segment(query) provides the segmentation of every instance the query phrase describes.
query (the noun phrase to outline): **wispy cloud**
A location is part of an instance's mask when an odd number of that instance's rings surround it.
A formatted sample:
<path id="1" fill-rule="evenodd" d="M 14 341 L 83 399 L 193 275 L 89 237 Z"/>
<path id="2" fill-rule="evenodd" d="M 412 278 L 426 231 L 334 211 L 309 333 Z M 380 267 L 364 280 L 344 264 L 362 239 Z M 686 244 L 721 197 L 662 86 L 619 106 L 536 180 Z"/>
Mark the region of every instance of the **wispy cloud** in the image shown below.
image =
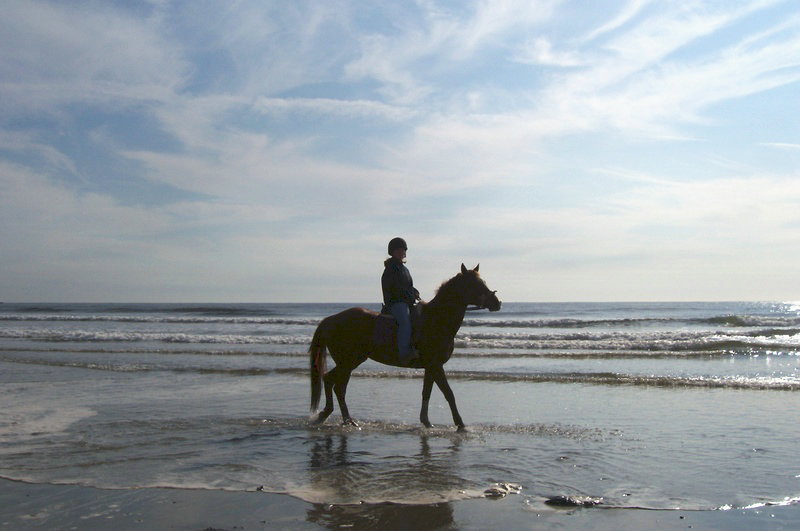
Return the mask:
<path id="1" fill-rule="evenodd" d="M 800 150 L 800 144 L 789 143 L 767 142 L 763 142 L 758 144 L 763 146 L 789 150 Z"/>
<path id="2" fill-rule="evenodd" d="M 309 113 L 323 115 L 333 115 L 348 118 L 378 118 L 393 121 L 405 120 L 415 117 L 418 113 L 412 108 L 387 104 L 372 100 L 352 100 L 325 98 L 261 98 L 253 108 L 266 114 L 291 113 Z"/>
<path id="3" fill-rule="evenodd" d="M 728 10 L 708 8 L 703 5 L 673 4 L 625 31 L 614 35 L 599 47 L 609 53 L 600 56 L 590 68 L 564 75 L 546 91 L 545 109 L 553 109 L 562 117 L 571 118 L 576 128 L 612 126 L 619 129 L 660 134 L 672 134 L 676 124 L 696 123 L 705 120 L 701 112 L 716 103 L 796 82 L 800 72 L 786 72 L 786 68 L 796 64 L 800 56 L 796 20 L 793 26 L 795 31 L 777 37 L 785 28 L 772 29 L 755 38 L 744 38 L 740 42 L 718 48 L 700 48 L 698 52 L 682 59 L 672 57 L 680 50 L 740 19 L 775 2 L 754 2 Z"/>
<path id="4" fill-rule="evenodd" d="M 588 59 L 583 57 L 577 51 L 560 51 L 554 50 L 551 42 L 547 38 L 539 37 L 526 46 L 515 56 L 515 60 L 522 63 L 563 67 L 568 67 L 587 66 Z"/>
<path id="5" fill-rule="evenodd" d="M 584 38 L 585 41 L 590 41 L 598 37 L 618 29 L 628 23 L 641 12 L 644 7 L 652 3 L 652 0 L 631 0 L 619 11 L 615 17 L 589 32 Z"/>
<path id="6" fill-rule="evenodd" d="M 443 9 L 434 2 L 420 2 L 413 13 L 399 13 L 391 34 L 369 32 L 361 38 L 361 56 L 347 64 L 345 70 L 351 79 L 373 79 L 382 83 L 381 93 L 390 101 L 424 103 L 425 97 L 439 99 L 436 78 L 441 70 L 457 72 L 460 66 L 473 61 L 480 62 L 485 51 L 500 46 L 512 36 L 519 36 L 543 24 L 550 16 L 558 2 L 548 0 L 534 5 L 516 0 L 504 0 L 493 2 L 480 2 L 463 9 Z"/>

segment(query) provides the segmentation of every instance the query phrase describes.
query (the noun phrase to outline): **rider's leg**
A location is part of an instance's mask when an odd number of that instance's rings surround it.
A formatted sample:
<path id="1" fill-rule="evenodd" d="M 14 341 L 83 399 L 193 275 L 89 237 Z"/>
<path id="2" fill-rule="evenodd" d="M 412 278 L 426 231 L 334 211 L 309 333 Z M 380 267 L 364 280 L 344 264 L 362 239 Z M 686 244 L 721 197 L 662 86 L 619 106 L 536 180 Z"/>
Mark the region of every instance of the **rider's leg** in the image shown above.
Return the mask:
<path id="1" fill-rule="evenodd" d="M 391 314 L 397 319 L 398 327 L 398 342 L 399 356 L 401 361 L 407 361 L 411 356 L 411 336 L 412 332 L 409 307 L 405 302 L 395 302 L 390 307 Z"/>

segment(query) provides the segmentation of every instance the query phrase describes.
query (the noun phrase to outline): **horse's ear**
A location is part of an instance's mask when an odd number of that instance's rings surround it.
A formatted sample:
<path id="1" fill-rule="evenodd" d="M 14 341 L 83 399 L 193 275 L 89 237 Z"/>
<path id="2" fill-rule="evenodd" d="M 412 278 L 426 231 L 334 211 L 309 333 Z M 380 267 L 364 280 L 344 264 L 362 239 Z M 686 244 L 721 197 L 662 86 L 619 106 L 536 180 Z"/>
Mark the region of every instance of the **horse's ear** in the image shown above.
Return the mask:
<path id="1" fill-rule="evenodd" d="M 462 274 L 466 274 L 467 273 L 467 269 L 463 263 L 461 265 L 461 270 Z"/>
<path id="2" fill-rule="evenodd" d="M 479 270 L 480 264 L 478 264 L 474 269 L 473 271 L 478 272 L 479 272 Z"/>

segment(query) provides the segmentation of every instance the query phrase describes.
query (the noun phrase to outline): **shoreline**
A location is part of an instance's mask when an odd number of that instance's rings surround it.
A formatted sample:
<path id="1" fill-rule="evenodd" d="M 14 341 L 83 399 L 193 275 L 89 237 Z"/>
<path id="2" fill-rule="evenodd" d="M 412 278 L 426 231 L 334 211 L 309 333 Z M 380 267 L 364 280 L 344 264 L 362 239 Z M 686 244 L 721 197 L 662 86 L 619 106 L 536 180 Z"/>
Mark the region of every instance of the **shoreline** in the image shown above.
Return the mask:
<path id="1" fill-rule="evenodd" d="M 8 529 L 64 529 L 97 530 L 113 528 L 117 531 L 129 529 L 225 530 L 274 529 L 378 529 L 484 529 L 496 527 L 511 529 L 547 529 L 567 526 L 572 529 L 754 529 L 796 529 L 800 524 L 800 504 L 768 506 L 758 508 L 703 511 L 627 509 L 602 507 L 570 509 L 550 508 L 539 504 L 522 494 L 495 500 L 482 498 L 424 505 L 405 505 L 388 503 L 347 505 L 312 504 L 286 494 L 162 488 L 147 488 L 112 490 L 73 485 L 39 484 L 0 479 L 0 527 Z"/>

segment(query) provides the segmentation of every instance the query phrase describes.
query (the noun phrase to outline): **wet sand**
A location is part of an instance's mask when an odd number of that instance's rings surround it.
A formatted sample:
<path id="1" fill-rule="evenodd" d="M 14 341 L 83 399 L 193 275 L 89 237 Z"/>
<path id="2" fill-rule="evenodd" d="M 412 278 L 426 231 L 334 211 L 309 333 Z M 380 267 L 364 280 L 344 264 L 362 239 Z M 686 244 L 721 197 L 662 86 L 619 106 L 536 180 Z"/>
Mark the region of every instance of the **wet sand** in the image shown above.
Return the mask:
<path id="1" fill-rule="evenodd" d="M 157 529 L 199 530 L 302 529 L 556 529 L 721 529 L 732 530 L 767 529 L 797 529 L 800 524 L 800 506 L 796 505 L 722 511 L 661 511 L 603 508 L 562 509 L 549 507 L 524 495 L 510 495 L 500 500 L 478 499 L 427 505 L 407 505 L 387 504 L 338 506 L 308 503 L 290 496 L 260 492 L 233 492 L 205 490 L 158 489 L 108 490 L 68 485 L 43 485 L 0 480 L 0 526 L 6 529 L 98 530 Z"/>

